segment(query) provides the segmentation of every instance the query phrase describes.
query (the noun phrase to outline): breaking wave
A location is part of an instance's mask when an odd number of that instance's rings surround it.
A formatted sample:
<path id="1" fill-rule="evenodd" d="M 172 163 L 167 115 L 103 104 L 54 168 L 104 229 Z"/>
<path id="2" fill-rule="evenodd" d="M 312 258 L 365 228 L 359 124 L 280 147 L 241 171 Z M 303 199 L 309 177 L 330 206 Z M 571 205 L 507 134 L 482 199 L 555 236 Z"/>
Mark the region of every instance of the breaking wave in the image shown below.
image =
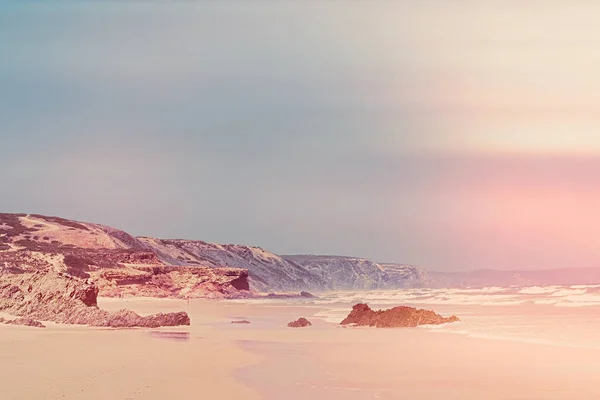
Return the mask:
<path id="1" fill-rule="evenodd" d="M 461 322 L 433 326 L 425 325 L 417 328 L 421 331 L 434 333 L 459 335 L 471 338 L 516 341 L 526 343 L 600 349 L 600 341 L 597 334 L 600 330 L 600 319 L 596 318 L 600 311 L 600 285 L 581 285 L 563 286 L 554 285 L 550 286 L 515 287 L 487 287 L 483 288 L 378 290 L 365 292 L 357 291 L 348 291 L 320 294 L 319 298 L 307 299 L 245 299 L 232 301 L 270 306 L 304 305 L 314 309 L 313 317 L 337 326 L 350 312 L 352 305 L 365 302 L 375 309 L 385 309 L 402 305 L 431 309 L 445 316 L 456 315 L 460 318 Z"/>

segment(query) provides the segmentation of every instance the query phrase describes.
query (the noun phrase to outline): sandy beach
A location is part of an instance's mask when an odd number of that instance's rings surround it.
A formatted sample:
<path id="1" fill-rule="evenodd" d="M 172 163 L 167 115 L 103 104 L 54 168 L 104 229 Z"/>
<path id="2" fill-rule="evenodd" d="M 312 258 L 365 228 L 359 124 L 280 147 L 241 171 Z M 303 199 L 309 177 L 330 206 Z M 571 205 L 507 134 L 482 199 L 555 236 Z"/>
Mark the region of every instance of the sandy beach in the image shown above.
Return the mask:
<path id="1" fill-rule="evenodd" d="M 0 325 L 0 387 L 4 398 L 13 400 L 38 399 L 274 399 L 510 399 L 518 400 L 551 399 L 598 399 L 600 395 L 596 382 L 600 367 L 600 354 L 595 350 L 472 338 L 454 334 L 432 332 L 425 329 L 393 329 L 341 328 L 315 317 L 322 309 L 315 305 L 265 304 L 249 304 L 230 302 L 193 301 L 189 304 L 179 300 L 121 299 L 102 299 L 100 306 L 111 311 L 126 307 L 142 313 L 187 310 L 192 318 L 192 327 L 149 330 L 110 330 L 49 324 L 43 329 Z M 286 323 L 301 316 L 312 319 L 314 326 L 302 329 L 287 328 Z M 236 325 L 231 320 L 248 319 L 252 324 Z"/>

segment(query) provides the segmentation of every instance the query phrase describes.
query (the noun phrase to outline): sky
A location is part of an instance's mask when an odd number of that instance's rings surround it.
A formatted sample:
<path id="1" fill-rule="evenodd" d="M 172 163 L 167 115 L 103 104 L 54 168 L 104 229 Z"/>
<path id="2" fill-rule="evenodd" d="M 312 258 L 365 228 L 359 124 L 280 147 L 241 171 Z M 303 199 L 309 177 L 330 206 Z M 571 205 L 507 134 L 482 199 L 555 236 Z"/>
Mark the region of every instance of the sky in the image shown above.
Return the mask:
<path id="1" fill-rule="evenodd" d="M 0 7 L 0 211 L 47 214 L 113 226 L 138 235 L 257 245 L 280 254 L 331 254 L 367 257 L 377 261 L 412 264 L 443 272 L 484 268 L 525 269 L 600 266 L 600 24 L 600 3 L 593 1 L 466 1 L 426 0 L 402 1 L 226 0 L 222 1 L 50 2 L 1 2 Z"/>

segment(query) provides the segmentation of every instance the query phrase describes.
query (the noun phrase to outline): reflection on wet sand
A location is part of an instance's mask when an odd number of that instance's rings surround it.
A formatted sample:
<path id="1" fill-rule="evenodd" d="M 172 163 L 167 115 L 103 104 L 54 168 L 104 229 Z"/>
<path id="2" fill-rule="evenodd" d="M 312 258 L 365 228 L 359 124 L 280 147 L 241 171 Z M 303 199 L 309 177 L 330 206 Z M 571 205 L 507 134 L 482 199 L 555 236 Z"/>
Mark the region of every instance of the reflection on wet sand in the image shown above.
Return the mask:
<path id="1" fill-rule="evenodd" d="M 188 332 L 168 332 L 158 331 L 149 332 L 151 336 L 157 338 L 178 341 L 188 341 L 190 338 L 190 333 Z"/>

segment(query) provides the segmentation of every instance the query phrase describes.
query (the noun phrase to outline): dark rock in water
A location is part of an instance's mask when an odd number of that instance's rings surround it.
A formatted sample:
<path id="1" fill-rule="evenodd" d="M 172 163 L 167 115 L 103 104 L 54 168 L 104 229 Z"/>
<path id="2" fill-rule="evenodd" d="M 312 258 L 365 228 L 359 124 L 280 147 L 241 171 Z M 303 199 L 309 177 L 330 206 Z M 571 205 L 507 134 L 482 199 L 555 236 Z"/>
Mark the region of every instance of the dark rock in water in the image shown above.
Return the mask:
<path id="1" fill-rule="evenodd" d="M 268 298 L 277 299 L 287 299 L 308 298 L 316 298 L 316 296 L 308 292 L 304 291 L 303 291 L 298 294 L 282 293 L 268 293 L 267 296 Z"/>
<path id="2" fill-rule="evenodd" d="M 245 320 L 238 320 L 234 321 L 231 321 L 232 324 L 249 324 L 252 322 Z"/>
<path id="3" fill-rule="evenodd" d="M 355 305 L 349 315 L 340 324 L 345 325 L 353 324 L 357 326 L 372 326 L 380 328 L 393 327 L 415 327 L 421 325 L 435 324 L 436 325 L 459 321 L 458 317 L 453 316 L 446 318 L 430 310 L 420 309 L 404 306 L 395 307 L 391 309 L 374 311 L 366 304 L 359 303 Z"/>
<path id="4" fill-rule="evenodd" d="M 294 297 L 293 295 L 287 294 L 271 293 L 269 293 L 268 292 L 267 297 L 275 299 L 289 299 Z"/>
<path id="5" fill-rule="evenodd" d="M 39 321 L 28 318 L 19 318 L 12 320 L 6 320 L 2 318 L 0 318 L 0 323 L 11 325 L 27 326 L 40 328 L 44 328 L 47 327 L 40 322 Z"/>
<path id="6" fill-rule="evenodd" d="M 312 326 L 312 323 L 305 318 L 299 318 L 298 320 L 288 323 L 288 327 L 297 328 L 301 327 L 305 327 Z"/>

